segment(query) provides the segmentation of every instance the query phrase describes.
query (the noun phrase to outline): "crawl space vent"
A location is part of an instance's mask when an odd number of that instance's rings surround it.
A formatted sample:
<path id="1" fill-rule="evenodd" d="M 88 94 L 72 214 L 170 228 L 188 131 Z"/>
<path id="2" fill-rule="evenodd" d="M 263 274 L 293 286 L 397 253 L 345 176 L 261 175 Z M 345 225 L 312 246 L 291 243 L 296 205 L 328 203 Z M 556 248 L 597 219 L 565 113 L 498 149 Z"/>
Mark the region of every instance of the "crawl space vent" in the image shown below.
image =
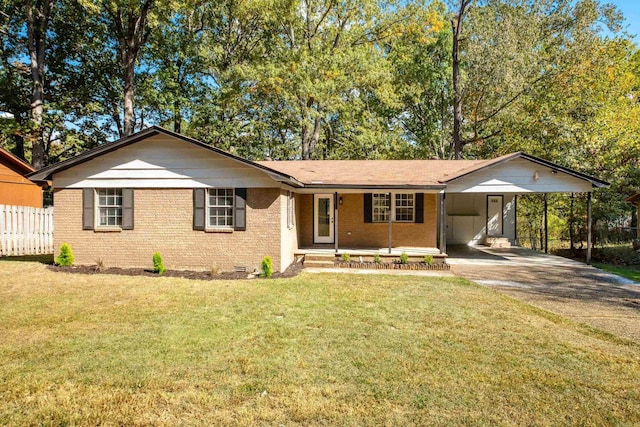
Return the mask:
<path id="1" fill-rule="evenodd" d="M 247 267 L 245 266 L 234 266 L 234 272 L 247 272 Z"/>

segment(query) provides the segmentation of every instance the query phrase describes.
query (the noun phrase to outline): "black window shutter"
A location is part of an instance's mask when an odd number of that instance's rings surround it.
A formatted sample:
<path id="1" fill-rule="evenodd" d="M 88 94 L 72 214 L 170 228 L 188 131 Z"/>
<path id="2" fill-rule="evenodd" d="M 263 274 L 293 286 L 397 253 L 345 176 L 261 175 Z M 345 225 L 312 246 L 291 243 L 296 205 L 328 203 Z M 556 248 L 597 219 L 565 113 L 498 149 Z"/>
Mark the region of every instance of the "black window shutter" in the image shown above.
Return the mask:
<path id="1" fill-rule="evenodd" d="M 124 230 L 134 230 L 134 190 L 130 188 L 126 188 L 122 190 L 122 224 L 121 228 Z"/>
<path id="2" fill-rule="evenodd" d="M 193 230 L 205 230 L 205 208 L 206 190 L 202 188 L 197 188 L 193 190 Z"/>
<path id="3" fill-rule="evenodd" d="M 83 230 L 94 230 L 94 188 L 84 188 L 82 196 L 83 204 Z"/>
<path id="4" fill-rule="evenodd" d="M 234 230 L 241 231 L 246 231 L 246 208 L 247 188 L 236 188 L 235 191 Z"/>
<path id="5" fill-rule="evenodd" d="M 364 223 L 372 223 L 372 193 L 365 193 L 364 196 Z"/>
<path id="6" fill-rule="evenodd" d="M 424 223 L 424 193 L 416 193 L 415 196 L 415 223 Z"/>

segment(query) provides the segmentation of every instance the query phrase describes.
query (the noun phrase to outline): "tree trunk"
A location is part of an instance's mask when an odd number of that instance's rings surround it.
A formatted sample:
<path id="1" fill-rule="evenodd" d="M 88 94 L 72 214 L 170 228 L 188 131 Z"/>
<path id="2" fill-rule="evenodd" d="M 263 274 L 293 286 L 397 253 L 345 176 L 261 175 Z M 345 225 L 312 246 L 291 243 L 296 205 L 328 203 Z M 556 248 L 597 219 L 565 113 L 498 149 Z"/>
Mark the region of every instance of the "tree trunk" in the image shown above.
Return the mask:
<path id="1" fill-rule="evenodd" d="M 174 131 L 177 133 L 181 133 L 181 124 L 182 120 L 181 111 L 181 106 L 179 101 L 176 96 L 176 99 L 174 99 Z"/>
<path id="2" fill-rule="evenodd" d="M 453 146 L 455 159 L 462 159 L 463 142 L 462 137 L 462 97 L 460 83 L 460 39 L 465 12 L 471 1 L 472 0 L 460 0 L 458 11 L 451 20 L 451 24 L 453 40 L 452 47 L 452 70 L 453 96 Z"/>
<path id="3" fill-rule="evenodd" d="M 56 0 L 47 0 L 41 3 L 37 2 L 35 7 L 32 0 L 27 0 L 26 5 L 28 48 L 30 60 L 30 71 L 32 80 L 31 117 L 32 129 L 30 133 L 30 137 L 32 144 L 32 165 L 36 170 L 46 166 L 46 155 L 43 129 L 44 105 L 44 79 L 46 43 L 46 36 L 50 13 Z"/>
<path id="4" fill-rule="evenodd" d="M 122 58 L 124 66 L 124 90 L 123 107 L 124 117 L 123 136 L 128 136 L 134 133 L 134 82 L 135 60 L 135 54 L 132 54 L 131 50 L 122 52 Z"/>
<path id="5" fill-rule="evenodd" d="M 320 137 L 322 121 L 321 115 L 322 109 L 318 107 L 316 113 L 313 126 L 313 131 L 310 127 L 308 121 L 308 112 L 312 107 L 314 103 L 313 97 L 307 100 L 301 99 L 299 101 L 301 109 L 302 129 L 301 135 L 302 141 L 302 159 L 307 160 L 311 159 L 313 155 Z"/>
<path id="6" fill-rule="evenodd" d="M 119 9 L 117 5 L 115 9 L 108 9 L 109 14 L 113 20 L 119 45 L 123 74 L 123 127 L 122 136 L 130 136 L 135 130 L 134 108 L 135 80 L 135 65 L 140 48 L 145 43 L 149 33 L 147 26 L 148 15 L 154 3 L 154 0 L 146 0 L 141 6 L 138 14 L 131 8 Z M 129 16 L 123 17 L 123 12 L 127 14 Z"/>

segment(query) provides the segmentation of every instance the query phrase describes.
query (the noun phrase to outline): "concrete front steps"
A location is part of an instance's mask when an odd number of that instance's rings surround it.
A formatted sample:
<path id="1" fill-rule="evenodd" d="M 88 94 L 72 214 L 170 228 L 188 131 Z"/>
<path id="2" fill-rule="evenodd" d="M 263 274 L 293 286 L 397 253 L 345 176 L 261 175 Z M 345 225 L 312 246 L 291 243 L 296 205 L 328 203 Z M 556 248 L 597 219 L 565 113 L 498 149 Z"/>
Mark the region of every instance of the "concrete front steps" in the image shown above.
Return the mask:
<path id="1" fill-rule="evenodd" d="M 500 236 L 492 236 L 490 237 L 486 237 L 485 240 L 485 245 L 491 248 L 510 248 L 511 244 L 509 238 Z"/>
<path id="2" fill-rule="evenodd" d="M 304 255 L 304 259 L 303 263 L 305 267 L 322 268 L 333 268 L 335 265 L 335 259 L 336 255 L 333 253 L 308 253 Z"/>

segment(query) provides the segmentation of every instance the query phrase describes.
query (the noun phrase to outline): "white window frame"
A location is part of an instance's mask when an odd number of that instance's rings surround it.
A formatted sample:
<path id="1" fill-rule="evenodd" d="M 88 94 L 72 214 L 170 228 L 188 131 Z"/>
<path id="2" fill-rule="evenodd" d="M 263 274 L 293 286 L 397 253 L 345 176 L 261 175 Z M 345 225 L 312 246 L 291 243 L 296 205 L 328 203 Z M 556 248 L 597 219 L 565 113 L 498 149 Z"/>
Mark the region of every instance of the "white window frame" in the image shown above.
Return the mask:
<path id="1" fill-rule="evenodd" d="M 389 193 L 372 193 L 372 222 L 388 222 L 389 208 Z"/>
<path id="2" fill-rule="evenodd" d="M 292 229 L 295 225 L 295 194 L 291 191 L 287 191 L 287 225 L 288 229 Z"/>
<path id="3" fill-rule="evenodd" d="M 410 223 L 415 222 L 415 193 L 391 193 L 394 200 L 393 205 L 394 205 L 393 214 L 393 221 L 398 222 L 406 222 Z M 407 209 L 411 214 L 411 219 L 398 219 L 398 209 L 402 209 L 400 208 Z M 398 196 L 411 196 L 403 200 L 411 203 L 404 205 L 399 203 Z M 399 201 L 402 202 L 403 198 Z"/>
<path id="4" fill-rule="evenodd" d="M 122 188 L 94 188 L 94 212 L 95 210 L 94 219 L 95 229 L 122 229 L 123 207 Z M 111 216 L 108 217 L 119 219 L 119 223 L 115 224 L 101 224 L 101 209 L 119 209 L 121 215 Z M 119 193 L 120 204 L 101 204 L 100 202 L 101 192 L 105 192 L 104 197 L 118 197 L 118 191 Z M 108 194 L 111 192 L 116 194 Z"/>
<path id="5" fill-rule="evenodd" d="M 206 211 L 206 225 L 205 229 L 210 230 L 218 230 L 222 229 L 227 230 L 234 230 L 235 214 L 235 188 L 208 188 L 206 194 L 206 202 L 205 207 Z M 224 215 L 223 218 L 230 218 L 230 224 L 218 225 L 211 225 L 212 216 L 211 211 L 212 208 L 218 208 L 227 209 L 231 208 L 231 215 Z M 213 191 L 217 200 L 221 196 L 217 195 L 219 191 L 227 191 L 231 193 L 231 205 L 211 205 L 210 200 Z M 222 197 L 228 197 L 227 195 Z"/>
<path id="6" fill-rule="evenodd" d="M 407 192 L 393 192 L 387 193 L 372 193 L 372 222 L 377 223 L 381 223 L 388 222 L 388 216 L 380 213 L 380 209 L 384 208 L 381 206 L 376 206 L 376 201 L 382 198 L 381 196 L 385 196 L 386 199 L 390 193 L 391 198 L 389 203 L 392 204 L 390 211 L 392 222 L 413 223 L 415 222 L 416 205 L 415 207 L 416 200 L 415 193 Z M 411 210 L 411 219 L 405 219 L 401 220 L 397 219 L 397 210 L 400 208 L 406 208 Z M 398 204 L 397 195 L 405 195 L 410 196 L 411 206 L 403 206 Z M 386 208 L 390 207 L 387 203 Z M 377 208 L 379 212 L 375 212 Z"/>

